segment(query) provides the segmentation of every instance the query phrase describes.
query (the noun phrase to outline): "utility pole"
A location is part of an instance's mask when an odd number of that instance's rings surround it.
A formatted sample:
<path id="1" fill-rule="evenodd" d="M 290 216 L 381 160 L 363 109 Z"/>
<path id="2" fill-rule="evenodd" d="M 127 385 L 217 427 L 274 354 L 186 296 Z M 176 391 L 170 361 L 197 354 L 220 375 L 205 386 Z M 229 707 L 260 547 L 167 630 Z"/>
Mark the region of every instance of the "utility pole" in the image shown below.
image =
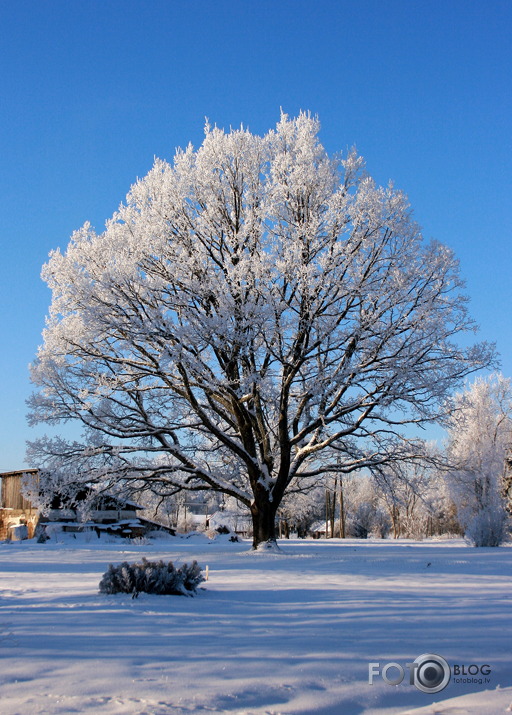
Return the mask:
<path id="1" fill-rule="evenodd" d="M 328 489 L 326 489 L 325 498 L 326 498 L 325 509 L 325 538 L 328 538 L 329 525 L 330 505 L 330 494 Z"/>
<path id="2" fill-rule="evenodd" d="M 333 494 L 332 492 L 331 515 L 331 527 L 330 534 L 331 538 L 335 538 L 335 517 L 336 503 L 337 481 L 337 476 L 335 476 Z"/>
<path id="3" fill-rule="evenodd" d="M 340 476 L 340 490 L 339 495 L 340 513 L 339 530 L 339 534 L 340 538 L 346 538 L 345 523 L 344 497 L 343 492 L 343 481 L 341 473 Z"/>

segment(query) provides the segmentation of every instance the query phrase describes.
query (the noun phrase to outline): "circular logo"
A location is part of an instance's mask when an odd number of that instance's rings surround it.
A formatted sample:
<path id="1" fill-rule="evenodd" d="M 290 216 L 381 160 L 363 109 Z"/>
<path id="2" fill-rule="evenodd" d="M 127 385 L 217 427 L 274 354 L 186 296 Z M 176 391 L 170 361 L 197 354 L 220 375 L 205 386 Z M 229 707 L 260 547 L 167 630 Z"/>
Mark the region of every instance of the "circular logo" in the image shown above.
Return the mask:
<path id="1" fill-rule="evenodd" d="M 414 671 L 414 685 L 421 691 L 427 693 L 436 693 L 441 691 L 448 685 L 451 675 L 450 667 L 444 658 L 435 654 L 424 654 L 415 659 L 414 663 L 416 667 Z"/>

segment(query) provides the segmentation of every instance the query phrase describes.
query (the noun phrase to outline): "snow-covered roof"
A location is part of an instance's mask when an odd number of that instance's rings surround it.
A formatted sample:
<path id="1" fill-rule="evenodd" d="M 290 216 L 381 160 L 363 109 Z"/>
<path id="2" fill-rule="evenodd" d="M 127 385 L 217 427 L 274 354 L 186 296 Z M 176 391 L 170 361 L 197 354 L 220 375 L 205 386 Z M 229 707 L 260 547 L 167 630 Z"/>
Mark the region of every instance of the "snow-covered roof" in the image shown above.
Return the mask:
<path id="1" fill-rule="evenodd" d="M 325 520 L 320 520 L 315 522 L 309 527 L 308 531 L 311 532 L 325 532 L 326 528 L 326 524 Z"/>
<path id="2" fill-rule="evenodd" d="M 209 523 L 211 528 L 217 528 L 224 526 L 230 529 L 231 531 L 244 530 L 250 527 L 252 523 L 250 516 L 226 510 L 224 511 L 218 511 L 212 514 L 209 518 Z"/>

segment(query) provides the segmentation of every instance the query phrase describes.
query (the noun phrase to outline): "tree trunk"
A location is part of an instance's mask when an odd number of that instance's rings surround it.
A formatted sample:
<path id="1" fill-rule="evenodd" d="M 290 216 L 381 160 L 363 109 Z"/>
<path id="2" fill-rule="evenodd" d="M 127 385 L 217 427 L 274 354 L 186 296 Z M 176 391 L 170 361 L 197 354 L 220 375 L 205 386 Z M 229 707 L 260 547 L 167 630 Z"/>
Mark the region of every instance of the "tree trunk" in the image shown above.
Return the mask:
<path id="1" fill-rule="evenodd" d="M 393 530 L 394 538 L 398 539 L 400 535 L 400 518 L 398 508 L 394 505 L 391 513 Z"/>
<path id="2" fill-rule="evenodd" d="M 251 506 L 251 513 L 253 525 L 253 548 L 256 549 L 261 544 L 268 543 L 269 548 L 277 544 L 275 522 L 277 507 L 273 502 L 266 502 L 258 503 L 254 502 Z"/>
<path id="3" fill-rule="evenodd" d="M 330 534 L 331 538 L 335 538 L 335 519 L 336 503 L 337 481 L 337 477 L 335 477 L 334 485 L 334 489 L 332 495 L 331 507 L 330 520 Z"/>
<path id="4" fill-rule="evenodd" d="M 340 475 L 340 490 L 339 494 L 340 510 L 340 520 L 339 524 L 340 528 L 340 538 L 346 538 L 345 521 L 344 494 L 343 493 L 343 480 Z"/>

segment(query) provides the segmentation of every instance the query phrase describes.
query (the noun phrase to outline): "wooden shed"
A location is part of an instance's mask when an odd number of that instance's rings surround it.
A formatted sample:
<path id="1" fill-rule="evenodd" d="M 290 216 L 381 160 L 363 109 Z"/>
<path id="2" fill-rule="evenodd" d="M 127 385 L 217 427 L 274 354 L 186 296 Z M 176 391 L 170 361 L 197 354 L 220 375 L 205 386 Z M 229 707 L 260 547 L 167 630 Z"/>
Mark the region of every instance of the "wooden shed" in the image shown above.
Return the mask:
<path id="1" fill-rule="evenodd" d="M 175 534 L 173 529 L 138 516 L 137 512 L 144 508 L 132 501 L 110 494 L 93 494 L 89 488 L 83 488 L 77 491 L 73 498 L 55 494 L 48 510 L 43 517 L 37 506 L 23 495 L 23 478 L 33 478 L 31 486 L 37 493 L 39 481 L 39 469 L 27 469 L 0 473 L 0 540 L 17 540 L 33 538 L 38 524 L 42 534 L 51 523 L 65 532 L 77 532 L 93 530 L 99 535 L 103 532 L 126 537 L 135 537 L 142 536 L 150 531 L 163 530 Z M 87 517 L 80 513 L 83 506 L 87 506 Z"/>
<path id="2" fill-rule="evenodd" d="M 22 486 L 22 480 L 25 475 L 30 476 L 37 480 L 38 474 L 37 468 L 0 473 L 0 540 L 24 538 L 32 538 L 39 519 L 39 510 L 23 495 Z"/>

